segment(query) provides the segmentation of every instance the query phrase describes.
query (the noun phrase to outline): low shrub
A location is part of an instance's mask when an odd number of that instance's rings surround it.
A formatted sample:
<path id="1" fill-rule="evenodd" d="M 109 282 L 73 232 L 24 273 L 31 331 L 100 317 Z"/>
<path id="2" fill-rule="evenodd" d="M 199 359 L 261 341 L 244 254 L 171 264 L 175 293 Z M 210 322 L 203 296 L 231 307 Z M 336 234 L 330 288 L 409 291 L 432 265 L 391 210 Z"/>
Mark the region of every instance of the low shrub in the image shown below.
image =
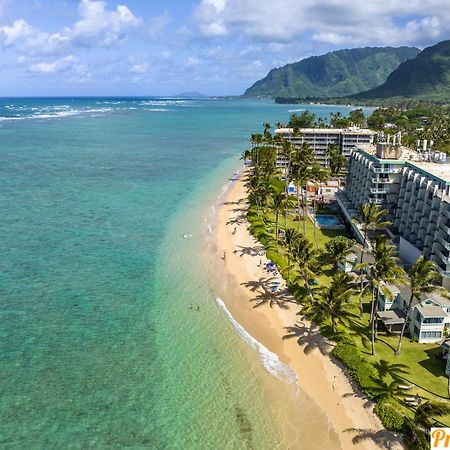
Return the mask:
<path id="1" fill-rule="evenodd" d="M 363 359 L 360 351 L 355 345 L 343 342 L 345 343 L 338 343 L 332 352 L 332 355 L 344 363 L 347 367 L 348 372 L 360 386 L 362 391 L 370 398 L 374 398 L 374 392 L 378 386 L 376 380 L 380 377 L 377 371 L 373 366 Z"/>
<path id="2" fill-rule="evenodd" d="M 394 405 L 387 401 L 378 403 L 375 407 L 374 411 L 380 419 L 384 426 L 388 429 L 394 431 L 400 431 L 403 429 L 404 421 L 404 417 L 402 413 L 396 409 Z"/>

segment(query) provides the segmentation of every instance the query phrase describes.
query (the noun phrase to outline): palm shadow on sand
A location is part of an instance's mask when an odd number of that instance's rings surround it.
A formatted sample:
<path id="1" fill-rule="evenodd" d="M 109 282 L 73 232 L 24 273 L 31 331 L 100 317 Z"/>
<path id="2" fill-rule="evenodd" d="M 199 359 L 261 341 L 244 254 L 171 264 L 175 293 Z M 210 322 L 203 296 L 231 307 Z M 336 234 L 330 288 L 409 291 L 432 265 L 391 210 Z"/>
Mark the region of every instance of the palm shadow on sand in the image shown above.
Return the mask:
<path id="1" fill-rule="evenodd" d="M 269 303 L 270 307 L 277 306 L 282 309 L 288 309 L 288 305 L 285 303 L 296 303 L 295 301 L 287 289 L 273 291 L 274 281 L 280 281 L 275 277 L 271 277 L 267 278 L 261 278 L 242 283 L 240 284 L 250 289 L 250 291 L 258 293 L 251 301 L 256 303 L 253 308 Z"/>
<path id="2" fill-rule="evenodd" d="M 329 355 L 334 346 L 334 345 L 329 342 L 321 335 L 319 327 L 312 323 L 306 324 L 299 321 L 293 326 L 285 327 L 287 334 L 282 337 L 283 340 L 294 338 L 296 338 L 299 346 L 304 346 L 303 350 L 305 354 L 310 354 L 314 349 L 318 349 L 323 355 Z"/>
<path id="3" fill-rule="evenodd" d="M 378 431 L 370 429 L 354 428 L 350 428 L 343 431 L 348 432 L 357 433 L 357 435 L 352 438 L 352 441 L 355 445 L 365 441 L 370 440 L 375 443 L 378 447 L 383 448 L 388 450 L 392 450 L 398 448 L 403 448 L 403 442 L 400 436 L 395 435 L 395 434 L 384 429 Z"/>

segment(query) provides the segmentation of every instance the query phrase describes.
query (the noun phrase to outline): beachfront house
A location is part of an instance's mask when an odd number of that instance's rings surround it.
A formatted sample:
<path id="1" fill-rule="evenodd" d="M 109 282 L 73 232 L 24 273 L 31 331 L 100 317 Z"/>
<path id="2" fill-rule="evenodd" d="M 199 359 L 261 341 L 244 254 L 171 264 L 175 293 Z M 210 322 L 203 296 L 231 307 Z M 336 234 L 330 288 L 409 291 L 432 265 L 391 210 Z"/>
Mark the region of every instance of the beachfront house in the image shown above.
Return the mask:
<path id="1" fill-rule="evenodd" d="M 400 332 L 406 318 L 409 322 L 407 329 L 410 336 L 415 339 L 420 343 L 432 343 L 441 341 L 447 335 L 447 329 L 450 324 L 450 300 L 443 297 L 437 293 L 427 294 L 423 294 L 420 300 L 414 299 L 412 309 L 410 315 L 407 319 L 408 303 L 410 296 L 410 289 L 390 284 L 385 284 L 383 289 L 378 294 L 378 317 L 381 321 L 389 333 L 395 334 Z"/>
<path id="2" fill-rule="evenodd" d="M 342 271 L 346 273 L 349 273 L 353 271 L 355 266 L 357 262 L 357 257 L 354 253 L 350 253 L 345 259 L 344 261 L 339 261 L 337 264 L 337 268 Z"/>

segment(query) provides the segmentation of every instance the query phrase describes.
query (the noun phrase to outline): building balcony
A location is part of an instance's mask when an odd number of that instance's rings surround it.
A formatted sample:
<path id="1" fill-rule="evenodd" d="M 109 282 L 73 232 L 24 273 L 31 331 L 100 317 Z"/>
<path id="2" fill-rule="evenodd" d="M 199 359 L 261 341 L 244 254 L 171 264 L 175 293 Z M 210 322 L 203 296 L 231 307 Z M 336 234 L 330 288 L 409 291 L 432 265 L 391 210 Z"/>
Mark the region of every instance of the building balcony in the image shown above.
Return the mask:
<path id="1" fill-rule="evenodd" d="M 450 242 L 449 242 L 446 240 L 440 235 L 438 235 L 438 238 L 437 238 L 440 243 L 445 249 L 450 250 Z"/>
<path id="2" fill-rule="evenodd" d="M 380 168 L 371 166 L 371 170 L 376 173 L 381 173 L 388 174 L 399 173 L 400 169 L 396 168 L 383 168 L 385 167 Z"/>
<path id="3" fill-rule="evenodd" d="M 384 188 L 371 188 L 370 191 L 372 194 L 383 194 L 387 193 L 387 190 Z"/>
<path id="4" fill-rule="evenodd" d="M 381 205 L 383 203 L 383 199 L 374 198 L 370 198 L 368 199 L 369 203 L 371 203 Z"/>
<path id="5" fill-rule="evenodd" d="M 393 183 L 393 180 L 389 178 L 373 178 L 370 180 L 374 183 L 378 183 L 389 184 Z"/>
<path id="6" fill-rule="evenodd" d="M 434 252 L 438 257 L 440 257 L 444 264 L 448 264 L 450 261 L 450 257 L 444 254 L 439 250 L 435 249 Z"/>

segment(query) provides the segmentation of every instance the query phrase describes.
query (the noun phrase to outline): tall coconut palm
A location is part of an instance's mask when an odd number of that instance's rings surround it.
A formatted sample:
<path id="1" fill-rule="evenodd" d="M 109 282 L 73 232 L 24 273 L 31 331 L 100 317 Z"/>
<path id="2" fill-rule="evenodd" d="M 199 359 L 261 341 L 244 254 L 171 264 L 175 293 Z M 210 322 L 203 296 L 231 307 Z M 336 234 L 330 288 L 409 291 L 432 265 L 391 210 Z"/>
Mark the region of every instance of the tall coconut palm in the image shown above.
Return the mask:
<path id="1" fill-rule="evenodd" d="M 289 185 L 292 180 L 291 166 L 293 157 L 294 155 L 295 149 L 293 145 L 290 141 L 283 140 L 281 145 L 278 149 L 279 154 L 284 157 L 286 161 L 286 165 L 284 174 L 285 176 L 285 187 L 286 199 L 290 198 L 289 197 Z M 285 214 L 285 228 L 287 225 L 287 214 Z"/>
<path id="2" fill-rule="evenodd" d="M 437 420 L 439 418 L 450 413 L 450 404 L 448 403 L 436 401 L 427 401 L 417 407 L 413 420 L 405 415 L 405 441 L 409 444 L 408 447 L 420 450 L 428 450 L 430 447 L 430 430 Z"/>
<path id="3" fill-rule="evenodd" d="M 316 274 L 317 268 L 317 251 L 311 242 L 306 237 L 302 236 L 295 240 L 293 251 L 293 256 L 299 267 L 299 273 L 300 277 L 304 282 L 308 296 L 312 297 L 311 281 Z"/>
<path id="4" fill-rule="evenodd" d="M 354 306 L 351 302 L 351 298 L 356 292 L 355 287 L 349 275 L 343 272 L 336 272 L 330 286 L 321 288 L 316 291 L 315 295 L 302 309 L 302 314 L 312 319 L 329 320 L 333 333 L 337 333 L 339 324 L 346 325 L 348 320 L 355 316 L 352 311 Z"/>
<path id="5" fill-rule="evenodd" d="M 337 268 L 338 263 L 344 262 L 347 257 L 350 253 L 352 248 L 356 242 L 352 239 L 350 239 L 344 236 L 336 236 L 328 241 L 325 246 L 326 254 L 332 261 L 335 269 Z"/>
<path id="6" fill-rule="evenodd" d="M 311 147 L 307 143 L 303 143 L 301 146 L 297 147 L 294 156 L 292 166 L 293 177 L 295 181 L 297 189 L 297 204 L 298 214 L 300 214 L 300 203 L 302 204 L 303 218 L 303 227 L 304 235 L 306 236 L 307 200 L 306 189 L 307 183 L 311 178 L 311 169 L 314 162 L 314 153 Z"/>
<path id="7" fill-rule="evenodd" d="M 400 284 L 405 282 L 405 275 L 403 270 L 399 265 L 399 260 L 397 256 L 395 246 L 389 243 L 385 235 L 380 235 L 375 240 L 372 253 L 374 258 L 374 262 L 370 267 L 370 274 L 371 282 L 373 287 L 372 291 L 371 324 L 372 350 L 372 355 L 375 355 L 375 341 L 376 333 L 377 311 L 378 295 L 381 290 L 387 296 L 391 295 L 389 291 L 385 288 L 385 283 L 395 283 Z"/>
<path id="8" fill-rule="evenodd" d="M 287 228 L 289 229 L 285 229 L 284 238 L 284 243 L 286 247 L 286 252 L 287 262 L 288 282 L 290 279 L 291 259 L 293 254 L 293 250 L 295 247 L 295 243 L 299 240 L 300 236 L 298 232 L 295 229 L 291 228 Z"/>
<path id="9" fill-rule="evenodd" d="M 364 241 L 363 245 L 367 246 L 368 231 L 381 228 L 391 224 L 392 223 L 383 219 L 388 213 L 388 211 L 384 209 L 380 209 L 380 207 L 374 203 L 367 203 L 360 208 L 360 217 L 353 220 L 360 224 L 363 231 Z M 360 264 L 363 262 L 363 252 L 361 252 Z"/>
<path id="10" fill-rule="evenodd" d="M 285 202 L 285 196 L 284 192 L 280 192 L 272 188 L 270 195 L 270 205 L 272 209 L 275 214 L 276 236 L 277 251 L 279 252 L 279 238 L 278 234 L 279 228 L 279 216 L 280 212 L 284 210 Z"/>
<path id="11" fill-rule="evenodd" d="M 322 167 L 318 164 L 313 164 L 310 171 L 310 181 L 314 184 L 315 188 L 314 193 L 312 209 L 315 216 L 317 204 L 317 192 L 320 188 L 322 184 L 327 182 L 330 174 L 328 169 Z M 318 248 L 317 238 L 316 233 L 317 225 L 315 220 L 313 220 L 313 224 L 314 240 L 316 247 Z"/>
<path id="12" fill-rule="evenodd" d="M 423 256 L 420 256 L 412 267 L 409 273 L 409 279 L 411 290 L 411 294 L 408 303 L 408 307 L 406 317 L 402 327 L 395 355 L 400 355 L 402 341 L 411 312 L 414 298 L 418 300 L 420 299 L 423 293 L 431 293 L 441 289 L 434 284 L 439 278 L 439 275 L 436 269 L 435 264 L 431 261 L 425 260 Z"/>

